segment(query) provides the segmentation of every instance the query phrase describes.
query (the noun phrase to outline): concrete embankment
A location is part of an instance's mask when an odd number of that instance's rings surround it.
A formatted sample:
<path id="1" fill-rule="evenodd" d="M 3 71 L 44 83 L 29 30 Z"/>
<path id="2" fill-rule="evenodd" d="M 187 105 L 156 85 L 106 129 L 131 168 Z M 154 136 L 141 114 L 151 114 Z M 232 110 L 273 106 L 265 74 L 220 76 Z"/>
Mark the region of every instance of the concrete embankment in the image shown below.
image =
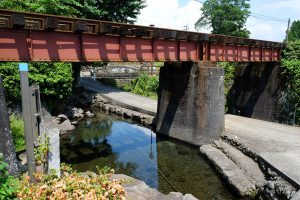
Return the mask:
<path id="1" fill-rule="evenodd" d="M 274 123 L 231 115 L 225 115 L 225 130 L 220 139 L 212 144 L 202 146 L 200 150 L 217 169 L 227 183 L 241 196 L 251 196 L 260 195 L 267 199 L 299 199 L 300 179 L 300 128 Z M 110 92 L 111 88 L 103 85 L 99 86 L 87 78 L 81 78 L 81 85 L 94 92 L 98 92 L 103 97 L 109 97 L 110 103 L 122 107 L 125 103 L 127 108 L 132 108 L 136 113 L 137 108 L 141 113 L 146 110 L 149 115 L 155 116 L 157 104 L 155 100 L 119 91 L 114 90 Z"/>
<path id="2" fill-rule="evenodd" d="M 253 119 L 230 115 L 226 115 L 225 120 L 225 131 L 219 141 L 215 141 L 214 144 L 206 145 L 200 147 L 201 152 L 206 156 L 235 190 L 241 195 L 250 195 L 261 194 L 268 199 L 299 199 L 298 195 L 300 187 L 300 132 L 300 128 L 294 127 Z M 244 174 L 238 176 L 236 174 Z"/>

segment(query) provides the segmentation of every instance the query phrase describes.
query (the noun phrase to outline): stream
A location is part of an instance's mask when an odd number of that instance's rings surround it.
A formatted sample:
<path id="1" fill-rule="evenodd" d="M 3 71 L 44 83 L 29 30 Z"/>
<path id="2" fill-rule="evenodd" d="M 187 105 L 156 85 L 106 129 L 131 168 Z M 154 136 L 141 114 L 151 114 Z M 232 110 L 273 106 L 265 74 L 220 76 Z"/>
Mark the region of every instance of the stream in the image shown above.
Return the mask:
<path id="1" fill-rule="evenodd" d="M 114 117 L 98 112 L 96 117 L 86 119 L 79 121 L 75 130 L 70 132 L 61 138 L 61 160 L 72 165 L 74 169 L 80 172 L 88 171 L 97 171 L 97 165 L 101 168 L 105 166 L 115 169 L 115 173 L 122 173 L 134 177 L 143 181 L 151 187 L 158 189 L 162 193 L 167 194 L 175 189 L 182 193 L 190 193 L 199 199 L 204 200 L 229 200 L 236 199 L 228 190 L 216 172 L 206 161 L 202 156 L 198 148 L 193 146 L 163 137 L 157 135 L 149 129 L 127 122 L 122 119 Z"/>

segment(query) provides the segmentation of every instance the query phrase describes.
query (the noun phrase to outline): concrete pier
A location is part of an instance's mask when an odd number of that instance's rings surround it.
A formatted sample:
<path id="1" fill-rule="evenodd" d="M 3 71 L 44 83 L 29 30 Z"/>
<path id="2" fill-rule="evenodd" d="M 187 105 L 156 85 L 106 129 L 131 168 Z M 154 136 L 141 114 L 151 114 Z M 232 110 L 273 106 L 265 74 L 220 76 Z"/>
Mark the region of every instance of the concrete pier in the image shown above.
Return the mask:
<path id="1" fill-rule="evenodd" d="M 166 64 L 161 69 L 160 74 L 159 87 L 156 131 L 161 134 L 164 134 L 169 136 L 198 146 L 210 143 L 214 140 L 219 138 L 224 129 L 224 72 L 223 68 L 217 67 L 217 63 L 207 62 L 198 62 L 200 63 L 187 62 L 175 63 L 171 62 Z"/>

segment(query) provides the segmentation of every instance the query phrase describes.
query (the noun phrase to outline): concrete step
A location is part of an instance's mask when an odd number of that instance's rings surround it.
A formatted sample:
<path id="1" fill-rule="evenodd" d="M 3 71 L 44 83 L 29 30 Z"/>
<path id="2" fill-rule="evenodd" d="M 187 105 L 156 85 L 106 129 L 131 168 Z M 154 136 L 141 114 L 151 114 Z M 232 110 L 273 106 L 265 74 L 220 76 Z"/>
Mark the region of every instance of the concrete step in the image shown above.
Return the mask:
<path id="1" fill-rule="evenodd" d="M 208 145 L 204 145 L 200 147 L 200 151 L 208 158 L 220 173 L 223 177 L 234 190 L 241 196 L 252 196 L 256 194 L 256 187 L 255 185 L 239 167 L 220 150 L 212 145 L 210 144 Z"/>
<path id="2" fill-rule="evenodd" d="M 261 187 L 267 183 L 265 182 L 267 182 L 263 173 L 260 169 L 257 163 L 237 149 L 226 142 L 222 140 L 218 140 L 214 142 L 215 146 L 219 149 L 239 167 L 256 186 L 257 188 Z"/>

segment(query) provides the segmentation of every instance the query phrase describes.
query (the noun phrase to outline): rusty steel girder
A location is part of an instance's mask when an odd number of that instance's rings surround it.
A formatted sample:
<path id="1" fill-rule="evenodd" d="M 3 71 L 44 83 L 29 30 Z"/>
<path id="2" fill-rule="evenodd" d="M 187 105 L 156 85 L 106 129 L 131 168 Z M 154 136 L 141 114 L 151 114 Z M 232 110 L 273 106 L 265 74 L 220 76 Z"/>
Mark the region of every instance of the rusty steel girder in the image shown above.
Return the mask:
<path id="1" fill-rule="evenodd" d="M 0 10 L 0 61 L 19 61 L 32 62 L 53 61 L 76 62 L 113 61 L 192 61 L 196 62 L 201 60 L 208 61 L 251 62 L 259 62 L 280 61 L 281 53 L 284 46 L 282 43 L 257 40 L 221 35 L 208 34 L 151 27 L 140 26 L 96 20 L 81 19 L 50 15 L 2 10 Z"/>

